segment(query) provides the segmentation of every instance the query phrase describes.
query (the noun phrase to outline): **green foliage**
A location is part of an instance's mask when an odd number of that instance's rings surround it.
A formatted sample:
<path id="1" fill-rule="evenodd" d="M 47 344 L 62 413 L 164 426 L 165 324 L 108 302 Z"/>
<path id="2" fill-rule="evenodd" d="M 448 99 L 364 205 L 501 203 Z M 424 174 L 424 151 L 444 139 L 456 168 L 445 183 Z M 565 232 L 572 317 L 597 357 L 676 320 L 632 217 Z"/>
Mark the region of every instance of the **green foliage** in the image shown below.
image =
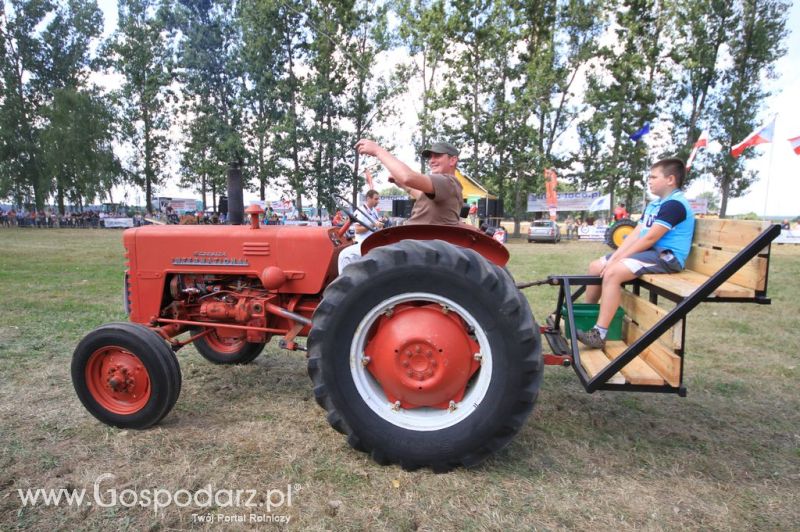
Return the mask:
<path id="1" fill-rule="evenodd" d="M 173 61 L 170 53 L 171 47 L 163 12 L 158 13 L 158 8 L 163 7 L 159 0 L 118 0 L 119 26 L 105 49 L 106 61 L 123 79 L 122 88 L 114 94 L 120 108 L 121 128 L 121 137 L 133 151 L 134 155 L 128 162 L 130 182 L 145 189 L 146 209 L 151 212 L 153 188 L 165 179 L 164 167 L 165 156 L 168 149 L 167 130 L 170 124 L 170 117 L 168 105 L 171 95 L 169 87 L 173 80 Z"/>
<path id="2" fill-rule="evenodd" d="M 266 187 L 280 178 L 284 173 L 280 155 L 274 146 L 278 139 L 279 126 L 286 113 L 286 107 L 281 100 L 281 83 L 284 76 L 284 64 L 287 58 L 286 50 L 283 46 L 284 22 L 281 17 L 280 3 L 246 0 L 240 5 L 240 21 L 242 36 L 242 66 L 247 79 L 243 92 L 243 99 L 247 124 L 244 132 L 248 155 L 247 166 L 258 184 L 261 200 L 266 199 Z"/>
<path id="3" fill-rule="evenodd" d="M 388 187 L 383 188 L 378 191 L 380 195 L 384 196 L 404 196 L 408 194 L 405 191 L 396 186 L 393 185 Z"/>
<path id="4" fill-rule="evenodd" d="M 709 212 L 719 212 L 720 203 L 720 199 L 719 194 L 712 191 L 704 191 L 697 195 L 698 199 L 707 199 L 707 208 Z"/>
<path id="5" fill-rule="evenodd" d="M 46 112 L 47 126 L 42 130 L 43 165 L 47 174 L 53 176 L 57 206 L 62 214 L 65 209 L 65 199 L 74 205 L 82 205 L 103 198 L 113 185 L 119 183 L 122 173 L 119 162 L 114 155 L 112 147 L 114 116 L 106 101 L 96 93 L 77 91 L 73 89 L 58 89 L 54 95 L 53 101 Z"/>
<path id="6" fill-rule="evenodd" d="M 616 193 L 623 194 L 625 204 L 632 204 L 635 198 L 640 197 L 644 174 L 650 162 L 646 139 L 634 142 L 628 136 L 658 117 L 656 103 L 669 81 L 666 65 L 665 30 L 669 14 L 658 0 L 623 0 L 614 3 L 615 13 L 613 24 L 615 40 L 599 49 L 599 60 L 590 71 L 585 101 L 595 115 L 579 127 L 584 145 L 581 152 L 584 169 L 590 169 L 592 173 L 584 172 L 580 181 L 589 186 L 602 188 L 612 195 L 610 204 L 614 206 Z"/>
<path id="7" fill-rule="evenodd" d="M 709 159 L 715 168 L 714 176 L 721 191 L 720 217 L 726 216 L 728 197 L 740 197 L 756 178 L 754 172 L 744 170 L 744 162 L 753 155 L 752 150 L 746 150 L 737 160 L 729 156 L 730 148 L 742 140 L 764 120 L 759 115 L 764 99 L 769 95 L 762 83 L 762 78 L 775 77 L 774 64 L 785 52 L 786 20 L 785 15 L 789 8 L 788 4 L 780 0 L 747 0 L 735 6 L 736 26 L 728 46 L 731 62 L 722 74 L 720 93 L 713 112 L 712 135 L 723 143 L 723 151 Z"/>
<path id="8" fill-rule="evenodd" d="M 90 61 L 90 48 L 100 34 L 101 18 L 100 12 L 94 0 L 74 0 L 61 4 L 40 0 L 17 0 L 3 3 L 0 22 L 2 54 L 0 94 L 0 170 L 4 174 L 0 180 L 0 193 L 13 196 L 15 204 L 31 204 L 41 210 L 52 190 L 58 189 L 50 163 L 53 155 L 48 152 L 48 140 L 56 127 L 49 123 L 50 119 L 61 114 L 56 99 L 61 90 L 77 92 L 86 90 Z M 84 146 L 76 157 L 93 157 L 90 146 Z"/>
<path id="9" fill-rule="evenodd" d="M 406 82 L 418 82 L 421 86 L 421 96 L 420 109 L 417 113 L 418 127 L 413 140 L 416 153 L 420 153 L 434 138 L 438 130 L 434 113 L 438 106 L 438 99 L 441 71 L 445 55 L 450 47 L 447 25 L 446 2 L 442 0 L 398 0 L 395 9 L 401 22 L 397 32 L 401 42 L 411 56 L 411 61 L 400 70 L 401 79 Z M 424 160 L 420 159 L 420 169 L 424 171 Z"/>
<path id="10" fill-rule="evenodd" d="M 280 189 L 299 206 L 310 196 L 322 207 L 334 193 L 351 192 L 354 200 L 364 185 L 362 162 L 351 148 L 360 137 L 375 138 L 389 148 L 393 139 L 377 139 L 377 132 L 391 128 L 402 92 L 416 98 L 412 142 L 417 151 L 434 140 L 450 140 L 461 147 L 461 169 L 504 199 L 507 212 L 518 222 L 525 217 L 526 195 L 543 191 L 543 169 L 555 168 L 566 188 L 601 188 L 632 205 L 641 195 L 647 166 L 662 154 L 685 156 L 702 128 L 725 145 L 718 156 L 702 152 L 689 177 L 712 176 L 719 181 L 722 216 L 729 197 L 740 196 L 755 179 L 740 160 L 731 159 L 727 150 L 762 122 L 763 79 L 771 77 L 786 34 L 787 0 L 680 2 L 673 0 L 399 0 L 372 2 L 365 0 L 119 0 L 119 26 L 109 40 L 98 47 L 102 18 L 94 0 L 9 0 L 3 3 L 0 31 L 0 196 L 42 206 L 53 196 L 57 203 L 93 201 L 119 182 L 144 188 L 148 207 L 157 188 L 169 178 L 170 153 L 180 155 L 180 184 L 198 190 L 204 203 L 215 206 L 230 162 L 243 163 L 245 184 L 266 199 L 267 189 Z M 123 81 L 110 97 L 92 86 L 93 73 L 109 74 Z M 635 143 L 628 136 L 649 121 L 660 129 Z M 111 149 L 116 145 L 129 156 L 122 170 Z M 394 70 L 391 65 L 402 50 L 407 55 Z"/>
<path id="11" fill-rule="evenodd" d="M 675 25 L 671 58 L 680 67 L 674 75 L 674 101 L 673 116 L 675 123 L 676 142 L 680 148 L 678 154 L 683 157 L 688 157 L 691 148 L 704 126 L 710 122 L 709 108 L 716 102 L 718 95 L 713 89 L 719 81 L 722 74 L 720 57 L 735 30 L 733 4 L 726 0 L 713 0 L 706 2 L 675 2 L 673 6 Z M 690 178 L 703 174 L 703 160 L 694 164 Z"/>

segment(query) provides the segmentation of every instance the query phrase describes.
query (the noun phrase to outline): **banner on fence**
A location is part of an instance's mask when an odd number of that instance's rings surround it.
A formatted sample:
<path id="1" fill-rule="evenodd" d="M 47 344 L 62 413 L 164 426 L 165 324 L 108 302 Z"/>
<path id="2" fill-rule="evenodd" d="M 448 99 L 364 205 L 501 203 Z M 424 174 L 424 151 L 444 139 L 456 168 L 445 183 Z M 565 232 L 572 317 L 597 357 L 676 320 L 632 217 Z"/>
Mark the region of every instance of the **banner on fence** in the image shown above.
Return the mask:
<path id="1" fill-rule="evenodd" d="M 687 199 L 692 209 L 695 214 L 708 214 L 708 198 L 697 198 L 695 199 Z"/>
<path id="2" fill-rule="evenodd" d="M 602 226 L 589 225 L 585 225 L 578 228 L 578 236 L 580 240 L 596 240 L 601 241 L 605 240 L 605 234 L 608 227 L 604 225 Z"/>
<path id="3" fill-rule="evenodd" d="M 103 223 L 106 228 L 130 228 L 134 226 L 133 222 L 133 218 L 104 218 Z"/>
<path id="4" fill-rule="evenodd" d="M 783 229 L 781 233 L 773 242 L 777 244 L 800 244 L 800 230 L 787 230 Z"/>
<path id="5" fill-rule="evenodd" d="M 600 191 L 581 191 L 577 192 L 556 192 L 557 211 L 581 211 L 588 210 L 594 201 L 603 196 Z M 529 194 L 527 205 L 527 212 L 550 212 L 546 194 Z"/>
<path id="6" fill-rule="evenodd" d="M 156 200 L 159 210 L 165 211 L 168 206 L 172 208 L 177 214 L 184 214 L 188 212 L 195 212 L 203 208 L 201 201 L 193 199 L 187 198 L 158 197 Z"/>

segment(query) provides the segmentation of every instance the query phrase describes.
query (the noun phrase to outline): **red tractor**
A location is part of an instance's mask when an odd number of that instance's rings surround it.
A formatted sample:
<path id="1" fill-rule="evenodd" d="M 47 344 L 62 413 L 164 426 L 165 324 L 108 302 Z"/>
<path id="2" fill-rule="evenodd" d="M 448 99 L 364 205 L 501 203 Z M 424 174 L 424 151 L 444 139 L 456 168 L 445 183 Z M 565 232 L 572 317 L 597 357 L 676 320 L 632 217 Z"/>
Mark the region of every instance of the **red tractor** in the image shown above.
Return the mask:
<path id="1" fill-rule="evenodd" d="M 173 408 L 181 389 L 181 375 L 175 351 L 192 341 L 199 353 L 214 364 L 241 364 L 253 361 L 274 335 L 283 349 L 306 350 L 297 340 L 307 336 L 308 369 L 317 402 L 327 411 L 329 424 L 348 437 L 348 443 L 383 464 L 396 463 L 407 469 L 426 467 L 439 471 L 476 464 L 507 444 L 523 426 L 535 403 L 543 373 L 540 333 L 525 299 L 504 267 L 509 254 L 502 244 L 469 227 L 403 226 L 379 231 L 362 243 L 362 258 L 338 272 L 337 256 L 353 242 L 345 236 L 350 222 L 340 227 L 259 226 L 260 207 L 249 207 L 250 226 L 149 226 L 127 230 L 123 236 L 126 261 L 123 300 L 131 323 L 111 323 L 95 329 L 81 341 L 74 352 L 71 370 L 75 389 L 84 406 L 103 423 L 119 427 L 142 429 L 158 423 Z"/>

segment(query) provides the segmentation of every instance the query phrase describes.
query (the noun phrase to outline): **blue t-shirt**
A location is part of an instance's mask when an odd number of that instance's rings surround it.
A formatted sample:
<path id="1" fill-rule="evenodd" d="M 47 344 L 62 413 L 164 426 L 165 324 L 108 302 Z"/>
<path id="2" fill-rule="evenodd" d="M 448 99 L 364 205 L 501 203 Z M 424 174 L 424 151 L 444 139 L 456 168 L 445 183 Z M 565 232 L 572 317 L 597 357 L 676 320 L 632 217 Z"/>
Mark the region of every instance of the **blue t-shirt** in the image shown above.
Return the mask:
<path id="1" fill-rule="evenodd" d="M 642 217 L 638 222 L 643 225 L 640 231 L 640 236 L 644 236 L 654 223 L 665 226 L 668 230 L 655 244 L 653 248 L 659 251 L 670 249 L 683 267 L 691 248 L 695 222 L 694 213 L 680 189 L 676 189 L 666 198 L 660 198 L 648 204 Z"/>

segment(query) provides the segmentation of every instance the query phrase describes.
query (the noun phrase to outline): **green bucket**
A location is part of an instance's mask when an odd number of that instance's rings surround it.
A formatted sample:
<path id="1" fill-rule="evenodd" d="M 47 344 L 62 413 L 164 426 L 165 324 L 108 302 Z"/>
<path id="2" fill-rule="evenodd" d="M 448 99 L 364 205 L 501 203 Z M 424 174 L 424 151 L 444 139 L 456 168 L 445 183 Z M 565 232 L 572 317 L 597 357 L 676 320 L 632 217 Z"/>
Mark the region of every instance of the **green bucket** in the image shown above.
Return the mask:
<path id="1" fill-rule="evenodd" d="M 589 330 L 595 325 L 599 311 L 599 304 L 573 304 L 574 316 L 575 324 L 578 330 Z M 622 340 L 622 319 L 624 315 L 623 309 L 619 307 L 616 312 L 609 327 L 606 340 Z M 570 326 L 567 317 L 567 309 L 565 304 L 561 309 L 565 324 L 565 337 L 570 338 Z"/>

